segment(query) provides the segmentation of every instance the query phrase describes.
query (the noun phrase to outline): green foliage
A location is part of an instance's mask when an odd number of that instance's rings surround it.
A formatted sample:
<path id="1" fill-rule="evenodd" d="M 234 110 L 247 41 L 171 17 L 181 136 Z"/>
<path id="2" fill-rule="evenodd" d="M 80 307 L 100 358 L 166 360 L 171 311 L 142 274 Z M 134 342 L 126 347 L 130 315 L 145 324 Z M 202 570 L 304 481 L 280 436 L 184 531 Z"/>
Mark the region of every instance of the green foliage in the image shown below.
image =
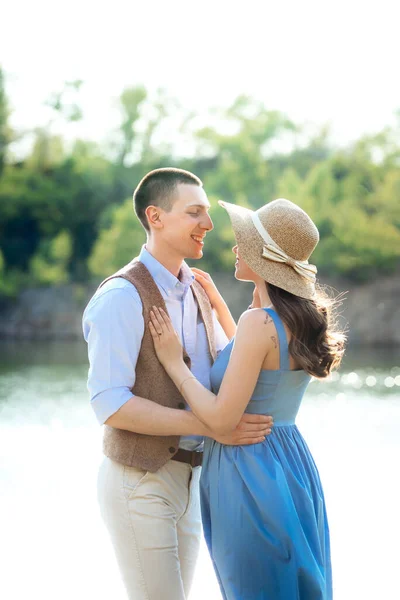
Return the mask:
<path id="1" fill-rule="evenodd" d="M 8 108 L 8 104 L 5 91 L 4 76 L 2 69 L 0 65 L 0 175 L 1 177 L 5 164 L 7 148 L 10 140 L 10 132 L 8 126 L 8 116 L 9 112 Z"/>
<path id="2" fill-rule="evenodd" d="M 66 231 L 61 231 L 56 237 L 50 240 L 44 240 L 42 241 L 36 254 L 32 257 L 30 265 L 30 271 L 37 283 L 51 285 L 67 283 L 69 279 L 68 266 L 72 253 L 72 243 L 70 234 Z"/>
<path id="3" fill-rule="evenodd" d="M 32 151 L 27 160 L 26 161 L 26 168 L 39 172 L 45 172 L 50 170 L 63 161 L 64 155 L 63 140 L 58 136 L 50 136 L 47 130 L 42 128 L 38 128 L 35 133 L 35 138 Z"/>
<path id="4" fill-rule="evenodd" d="M 340 274 L 361 281 L 378 272 L 387 273 L 394 269 L 400 257 L 400 174 L 398 170 L 385 173 L 372 163 L 368 164 L 351 154 L 335 156 L 311 169 L 305 179 L 301 180 L 291 169 L 284 173 L 278 185 L 279 192 L 296 201 L 314 220 L 320 232 L 321 240 L 313 255 L 313 260 L 319 267 L 321 273 Z"/>
<path id="5" fill-rule="evenodd" d="M 148 170 L 163 166 L 179 166 L 200 175 L 212 205 L 213 232 L 208 232 L 202 266 L 210 271 L 231 270 L 234 261 L 231 249 L 235 242 L 228 215 L 217 204 L 218 198 L 256 209 L 276 197 L 288 197 L 307 211 L 319 227 L 321 240 L 312 258 L 321 274 L 339 275 L 361 281 L 380 273 L 392 273 L 400 262 L 400 122 L 394 127 L 360 139 L 352 147 L 339 151 L 330 147 L 326 128 L 310 137 L 278 111 L 273 111 L 245 96 L 240 96 L 225 110 L 210 116 L 216 123 L 195 129 L 191 117 L 160 89 L 152 98 L 142 86 L 127 88 L 120 97 L 121 121 L 111 147 L 103 148 L 84 140 L 77 140 L 71 149 L 52 129 L 54 120 L 73 121 L 83 117 L 78 100 L 82 81 L 70 82 L 46 101 L 54 116 L 47 126 L 35 129 L 32 150 L 22 162 L 11 163 L 9 149 L 12 138 L 8 125 L 8 106 L 2 72 L 0 68 L 0 295 L 15 295 L 21 287 L 36 284 L 53 285 L 70 281 L 78 285 L 109 275 L 137 255 L 145 239 L 145 233 L 135 216 L 130 198 L 137 183 Z M 179 157 L 177 140 L 183 131 L 192 149 L 192 156 Z"/>
<path id="6" fill-rule="evenodd" d="M 83 83 L 82 79 L 73 81 L 65 82 L 62 90 L 53 94 L 46 102 L 47 105 L 69 122 L 79 121 L 82 117 L 82 111 L 78 103 L 73 97 L 80 89 Z"/>
<path id="7" fill-rule="evenodd" d="M 88 262 L 89 269 L 92 274 L 97 277 L 102 278 L 113 273 L 126 264 L 139 253 L 142 246 L 146 239 L 145 232 L 135 215 L 133 208 L 132 200 L 130 198 L 122 205 L 114 209 L 111 219 L 110 227 L 101 230 Z"/>
<path id="8" fill-rule="evenodd" d="M 230 202 L 239 197 L 246 197 L 252 206 L 259 206 L 263 204 L 273 191 L 273 183 L 269 177 L 270 173 L 269 162 L 266 158 L 271 144 L 275 139 L 284 133 L 294 130 L 294 125 L 281 114 L 275 111 L 269 111 L 260 104 L 256 103 L 246 96 L 240 96 L 221 118 L 233 133 L 220 133 L 213 128 L 207 127 L 198 131 L 196 135 L 200 152 L 206 152 L 216 157 L 216 167 L 204 174 L 204 182 L 206 189 Z"/>
<path id="9" fill-rule="evenodd" d="M 140 108 L 147 96 L 146 90 L 142 87 L 135 87 L 125 89 L 122 94 L 120 99 L 123 116 L 123 121 L 120 128 L 122 136 L 122 141 L 117 162 L 120 165 L 124 165 L 126 157 L 133 151 L 133 144 L 136 138 L 136 134 L 135 125 L 140 117 Z"/>
<path id="10" fill-rule="evenodd" d="M 2 296 L 8 298 L 17 296 L 18 292 L 24 285 L 28 285 L 33 282 L 30 279 L 29 275 L 25 274 L 20 271 L 13 269 L 9 270 L 6 274 L 6 267 L 4 258 L 2 253 L 0 249 L 0 297 Z"/>

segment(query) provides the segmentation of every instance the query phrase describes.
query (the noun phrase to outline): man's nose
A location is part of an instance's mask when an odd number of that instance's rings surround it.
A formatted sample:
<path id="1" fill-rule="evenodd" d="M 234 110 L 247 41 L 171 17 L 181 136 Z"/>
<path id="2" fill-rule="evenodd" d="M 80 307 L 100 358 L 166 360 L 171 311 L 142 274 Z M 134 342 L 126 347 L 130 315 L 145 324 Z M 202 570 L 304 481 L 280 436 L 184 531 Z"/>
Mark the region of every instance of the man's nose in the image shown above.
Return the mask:
<path id="1" fill-rule="evenodd" d="M 238 246 L 236 245 L 232 248 L 232 251 L 236 256 L 237 252 Z"/>
<path id="2" fill-rule="evenodd" d="M 214 228 L 214 226 L 211 218 L 209 214 L 206 214 L 204 220 L 204 221 L 202 224 L 202 228 L 207 230 L 210 231 Z"/>

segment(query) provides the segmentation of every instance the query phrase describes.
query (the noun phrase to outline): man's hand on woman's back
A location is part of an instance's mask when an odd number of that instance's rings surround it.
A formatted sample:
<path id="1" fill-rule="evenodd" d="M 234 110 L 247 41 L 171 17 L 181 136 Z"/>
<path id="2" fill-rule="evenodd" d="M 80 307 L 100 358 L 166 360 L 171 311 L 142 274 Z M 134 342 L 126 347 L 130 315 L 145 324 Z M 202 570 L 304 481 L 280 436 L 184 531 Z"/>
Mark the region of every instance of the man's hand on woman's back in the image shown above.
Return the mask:
<path id="1" fill-rule="evenodd" d="M 218 442 L 225 445 L 249 445 L 263 442 L 266 436 L 270 434 L 273 426 L 273 420 L 271 416 L 244 413 L 240 422 L 236 428 L 231 434 L 222 436 L 210 436 Z"/>

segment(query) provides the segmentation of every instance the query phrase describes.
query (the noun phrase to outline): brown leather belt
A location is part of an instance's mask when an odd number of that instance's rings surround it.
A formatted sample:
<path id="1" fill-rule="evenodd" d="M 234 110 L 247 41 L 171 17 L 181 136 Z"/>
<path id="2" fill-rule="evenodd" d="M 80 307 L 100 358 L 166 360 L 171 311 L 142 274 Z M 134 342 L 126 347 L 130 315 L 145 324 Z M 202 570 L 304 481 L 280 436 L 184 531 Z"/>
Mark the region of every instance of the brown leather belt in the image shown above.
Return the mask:
<path id="1" fill-rule="evenodd" d="M 190 451 L 182 449 L 178 449 L 177 453 L 171 459 L 174 460 L 188 464 L 189 464 L 193 467 L 201 466 L 203 458 L 203 452 Z"/>

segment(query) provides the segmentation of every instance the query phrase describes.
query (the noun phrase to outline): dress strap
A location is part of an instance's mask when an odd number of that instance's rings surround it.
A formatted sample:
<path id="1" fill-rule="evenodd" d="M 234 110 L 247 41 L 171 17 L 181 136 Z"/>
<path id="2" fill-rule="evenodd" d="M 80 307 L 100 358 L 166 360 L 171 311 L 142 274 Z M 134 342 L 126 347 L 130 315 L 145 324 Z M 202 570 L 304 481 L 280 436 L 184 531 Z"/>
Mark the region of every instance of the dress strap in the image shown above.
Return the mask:
<path id="1" fill-rule="evenodd" d="M 263 309 L 270 315 L 274 322 L 277 331 L 279 342 L 280 364 L 279 369 L 290 370 L 289 353 L 288 344 L 286 332 L 282 321 L 280 317 L 275 310 L 268 308 Z"/>

